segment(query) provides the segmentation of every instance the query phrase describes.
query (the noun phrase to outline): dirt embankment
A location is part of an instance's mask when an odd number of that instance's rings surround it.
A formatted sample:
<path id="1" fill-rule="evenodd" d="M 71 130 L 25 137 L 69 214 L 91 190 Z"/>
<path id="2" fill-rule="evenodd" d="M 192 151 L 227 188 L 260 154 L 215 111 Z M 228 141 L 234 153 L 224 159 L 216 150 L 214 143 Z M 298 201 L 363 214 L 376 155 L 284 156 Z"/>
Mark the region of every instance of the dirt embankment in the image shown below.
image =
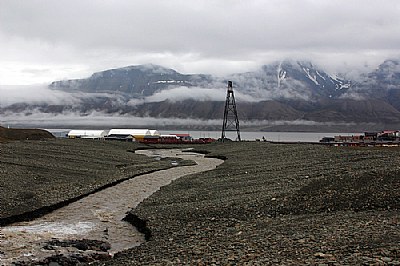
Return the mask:
<path id="1" fill-rule="evenodd" d="M 55 138 L 52 134 L 45 130 L 37 129 L 20 129 L 8 128 L 0 127 L 0 142 L 12 141 L 17 140 L 36 140 L 53 139 Z"/>

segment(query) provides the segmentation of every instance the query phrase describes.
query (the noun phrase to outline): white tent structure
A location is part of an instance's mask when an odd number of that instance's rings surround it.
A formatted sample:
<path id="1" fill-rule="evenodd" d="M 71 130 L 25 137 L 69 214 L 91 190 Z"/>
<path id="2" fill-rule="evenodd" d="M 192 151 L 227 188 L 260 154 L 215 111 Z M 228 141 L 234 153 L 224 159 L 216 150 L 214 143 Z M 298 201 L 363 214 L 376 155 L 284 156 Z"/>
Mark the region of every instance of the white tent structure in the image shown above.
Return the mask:
<path id="1" fill-rule="evenodd" d="M 80 138 L 97 139 L 104 138 L 108 133 L 106 130 L 72 130 L 67 134 L 68 138 Z"/>
<path id="2" fill-rule="evenodd" d="M 150 139 L 157 139 L 160 137 L 160 133 L 156 130 L 142 129 L 111 129 L 106 137 L 106 139 L 122 140 L 131 141 L 144 141 L 145 139 L 149 140 Z"/>
<path id="3" fill-rule="evenodd" d="M 151 132 L 147 129 L 111 129 L 108 134 L 108 136 L 128 136 L 139 137 L 150 136 L 151 134 Z"/>

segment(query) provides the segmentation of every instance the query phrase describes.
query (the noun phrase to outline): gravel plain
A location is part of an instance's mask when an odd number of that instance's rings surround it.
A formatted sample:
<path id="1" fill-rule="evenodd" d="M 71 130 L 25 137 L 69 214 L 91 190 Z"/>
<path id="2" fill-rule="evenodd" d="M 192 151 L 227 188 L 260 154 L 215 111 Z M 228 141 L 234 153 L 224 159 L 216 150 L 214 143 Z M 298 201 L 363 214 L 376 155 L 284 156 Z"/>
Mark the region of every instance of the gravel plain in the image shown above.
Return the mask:
<path id="1" fill-rule="evenodd" d="M 242 143 L 216 143 L 205 146 L 198 146 L 197 150 L 219 158 L 227 158 L 216 170 L 181 178 L 157 192 L 138 206 L 132 213 L 146 221 L 151 234 L 150 240 L 141 246 L 118 254 L 111 260 L 99 264 L 106 265 L 400 265 L 400 217 L 399 213 L 400 199 L 400 149 L 395 147 L 387 148 L 351 148 L 296 144 L 292 145 L 278 145 L 260 142 Z"/>
<path id="2" fill-rule="evenodd" d="M 213 170 L 180 178 L 155 193 L 130 212 L 128 217 L 147 234 L 148 241 L 142 245 L 117 254 L 111 259 L 94 263 L 98 265 L 400 265 L 400 148 L 365 147 L 359 148 L 295 144 L 282 145 L 259 142 L 233 142 L 193 146 L 196 150 L 209 156 L 226 159 L 224 163 Z M 1 189 L 0 213 L 2 218 L 11 216 L 85 194 L 125 176 L 165 167 L 168 163 L 152 161 L 125 152 L 139 147 L 134 144 L 57 140 L 42 142 L 24 142 L 1 145 L 2 152 L 0 165 Z M 36 186 L 29 183 L 36 179 L 40 180 Z M 87 182 L 86 176 L 97 176 Z M 113 174 L 102 175 L 111 169 Z M 54 177 L 60 183 L 54 186 Z"/>

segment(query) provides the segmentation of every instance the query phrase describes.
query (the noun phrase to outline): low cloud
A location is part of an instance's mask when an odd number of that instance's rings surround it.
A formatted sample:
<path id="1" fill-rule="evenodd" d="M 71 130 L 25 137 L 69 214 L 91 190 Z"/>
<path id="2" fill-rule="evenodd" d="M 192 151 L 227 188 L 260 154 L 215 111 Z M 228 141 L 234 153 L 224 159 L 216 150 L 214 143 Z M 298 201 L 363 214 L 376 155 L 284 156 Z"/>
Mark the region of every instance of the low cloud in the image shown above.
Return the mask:
<path id="1" fill-rule="evenodd" d="M 66 127 L 83 126 L 92 127 L 105 126 L 110 128 L 123 125 L 160 126 L 174 125 L 179 126 L 193 125 L 203 126 L 220 126 L 222 121 L 218 120 L 183 119 L 177 118 L 135 117 L 129 114 L 110 114 L 99 111 L 90 111 L 95 108 L 85 108 L 85 114 L 76 111 L 64 111 L 60 113 L 45 113 L 37 106 L 42 104 L 72 106 L 69 110 L 78 110 L 87 103 L 98 98 L 105 98 L 107 102 L 115 108 L 114 113 L 121 106 L 135 106 L 147 103 L 160 102 L 168 100 L 174 102 L 190 99 L 201 101 L 225 101 L 226 93 L 226 83 L 218 80 L 215 84 L 207 84 L 207 88 L 199 87 L 171 87 L 144 98 L 132 99 L 128 102 L 123 95 L 107 93 L 89 93 L 77 92 L 71 93 L 50 89 L 45 85 L 31 86 L 0 86 L 0 108 L 4 108 L 0 118 L 0 126 L 17 126 Z M 242 81 L 234 82 L 235 97 L 238 102 L 255 102 L 279 98 L 296 98 L 307 99 L 307 92 L 301 93 L 301 89 L 279 88 L 270 83 L 267 89 L 262 86 L 259 79 L 245 79 L 250 84 L 250 88 L 242 88 L 238 86 Z M 340 123 L 330 123 L 301 120 L 288 121 L 249 120 L 251 121 L 241 121 L 241 125 L 245 126 L 298 125 L 345 125 Z M 23 103 L 34 106 L 25 109 L 19 113 L 7 112 L 5 107 L 19 103 Z M 362 94 L 355 92 L 348 92 L 343 97 L 362 100 Z M 293 84 L 295 86 L 302 86 L 302 84 Z"/>
<path id="2" fill-rule="evenodd" d="M 299 119 L 297 120 L 278 120 L 274 121 L 270 120 L 253 120 L 243 121 L 242 120 L 241 125 L 246 126 L 274 126 L 289 125 L 294 126 L 298 125 L 317 126 L 341 126 L 352 125 L 356 125 L 356 123 L 348 122 L 322 122 L 306 120 Z"/>
<path id="3" fill-rule="evenodd" d="M 133 98 L 128 101 L 126 97 L 117 93 L 86 93 L 77 91 L 72 93 L 50 89 L 46 85 L 10 86 L 0 86 L 0 108 L 5 108 L 14 104 L 43 105 L 59 105 L 77 107 L 84 105 L 87 100 L 91 101 L 99 98 L 108 99 L 116 106 L 135 106 L 147 103 L 161 102 L 167 100 L 171 102 L 177 102 L 186 100 L 207 101 L 225 101 L 226 97 L 226 85 L 220 82 L 212 84 L 207 84 L 208 88 L 200 87 L 171 87 L 168 89 L 157 92 L 150 96 L 141 98 Z M 295 90 L 279 88 L 263 88 L 260 84 L 259 88 L 255 82 L 251 87 L 243 88 L 234 88 L 236 101 L 241 102 L 256 102 L 266 100 L 281 98 L 307 98 L 307 94 L 300 94 Z"/>
<path id="4" fill-rule="evenodd" d="M 46 127 L 50 128 L 54 126 L 63 128 L 82 127 L 104 127 L 105 129 L 114 127 L 125 126 L 133 127 L 148 126 L 158 127 L 167 126 L 209 126 L 221 126 L 221 119 L 215 119 L 208 120 L 198 119 L 165 118 L 145 117 L 135 117 L 128 114 L 121 115 L 117 114 L 108 114 L 101 112 L 94 112 L 84 115 L 72 112 L 67 112 L 56 114 L 35 112 L 28 115 L 21 113 L 6 113 L 0 117 L 0 126 L 6 127 L 21 126 L 33 126 Z M 253 120 L 241 121 L 241 126 L 267 126 L 290 125 L 330 126 L 335 125 L 350 125 L 356 123 L 340 122 L 320 122 L 304 120 L 299 120 L 290 121 L 284 120 L 277 121 L 265 120 Z"/>
<path id="5" fill-rule="evenodd" d="M 80 113 L 67 112 L 59 114 L 55 114 L 35 112 L 29 115 L 18 113 L 7 113 L 1 116 L 0 121 L 0 126 L 17 126 L 21 125 L 28 126 L 34 126 L 47 127 L 56 126 L 65 128 L 77 126 L 97 127 L 102 126 L 108 128 L 124 125 L 130 125 L 131 127 L 144 126 L 162 126 L 173 125 L 180 126 L 191 125 L 212 126 L 221 124 L 220 120 L 183 119 L 179 118 L 165 118 L 143 117 L 135 117 L 127 114 L 123 115 L 112 114 L 108 114 L 101 112 L 93 112 L 86 115 L 78 114 Z"/>
<path id="6" fill-rule="evenodd" d="M 190 99 L 201 101 L 215 100 L 219 99 L 223 101 L 225 96 L 223 95 L 225 94 L 224 90 L 218 89 L 209 89 L 194 87 L 174 87 L 169 89 L 154 93 L 153 95 L 140 99 L 133 99 L 128 102 L 129 105 L 137 105 L 145 103 L 157 102 L 161 102 L 167 100 L 174 102 Z"/>
<path id="7" fill-rule="evenodd" d="M 343 99 L 348 99 L 360 101 L 365 100 L 366 98 L 364 94 L 356 91 L 349 91 L 339 97 Z"/>
<path id="8" fill-rule="evenodd" d="M 17 103 L 38 104 L 46 103 L 49 104 L 58 104 L 65 103 L 63 104 L 73 103 L 77 102 L 77 98 L 72 95 L 61 91 L 55 91 L 49 90 L 46 86 L 42 85 L 31 85 L 27 86 L 0 86 L 0 107 L 3 107 Z"/>
<path id="9" fill-rule="evenodd" d="M 207 101 L 225 101 L 227 92 L 225 88 L 223 89 L 217 89 L 194 87 L 173 87 L 168 89 L 157 92 L 150 96 L 138 99 L 132 99 L 127 103 L 132 106 L 138 105 L 146 103 L 159 102 L 166 101 L 177 102 L 186 100 Z M 264 96 L 260 98 L 261 94 L 261 90 L 256 92 L 255 94 L 246 94 L 236 89 L 235 93 L 235 97 L 237 101 L 250 102 L 255 102 L 267 99 L 269 95 L 264 93 Z M 223 86 L 219 86 L 220 88 Z"/>
<path id="10" fill-rule="evenodd" d="M 49 105 L 66 105 L 77 106 L 81 104 L 83 99 L 97 98 L 99 97 L 112 99 L 111 100 L 116 103 L 123 104 L 125 103 L 122 96 L 117 94 L 107 93 L 90 93 L 76 92 L 70 93 L 58 90 L 53 90 L 48 88 L 47 85 L 23 85 L 19 86 L 0 86 L 0 108 L 9 106 L 15 104 L 19 104 L 38 105 L 42 104 Z"/>

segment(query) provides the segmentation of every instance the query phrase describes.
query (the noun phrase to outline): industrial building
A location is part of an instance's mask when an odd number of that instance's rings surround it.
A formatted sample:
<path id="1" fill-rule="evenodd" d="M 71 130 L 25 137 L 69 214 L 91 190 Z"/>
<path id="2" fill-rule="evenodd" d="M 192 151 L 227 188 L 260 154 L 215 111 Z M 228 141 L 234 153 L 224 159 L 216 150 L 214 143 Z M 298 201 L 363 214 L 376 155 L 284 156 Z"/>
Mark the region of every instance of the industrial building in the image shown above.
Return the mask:
<path id="1" fill-rule="evenodd" d="M 193 144 L 200 143 L 198 144 L 209 143 L 215 141 L 215 139 L 209 138 L 202 138 L 194 140 L 189 134 L 177 134 L 161 135 L 157 130 L 141 129 L 111 129 L 109 130 L 72 130 L 66 135 L 70 138 L 103 139 L 107 140 L 130 141 L 135 141 L 143 143 L 154 144 L 158 143 L 167 144 L 194 143 Z"/>
<path id="2" fill-rule="evenodd" d="M 67 135 L 68 138 L 77 138 L 96 139 L 101 139 L 108 135 L 108 131 L 106 130 L 71 130 Z"/>
<path id="3" fill-rule="evenodd" d="M 158 131 L 157 130 L 141 129 L 111 129 L 106 137 L 106 139 L 122 140 L 131 141 L 142 141 L 146 138 L 147 139 L 157 138 L 158 139 L 160 135 Z"/>
<path id="4" fill-rule="evenodd" d="M 362 146 L 366 145 L 371 146 L 378 146 L 393 145 L 397 146 L 400 145 L 400 131 L 392 130 L 386 130 L 379 132 L 365 132 L 364 134 L 348 135 L 340 135 L 332 137 L 325 137 L 320 140 L 321 143 L 338 146 Z"/>

